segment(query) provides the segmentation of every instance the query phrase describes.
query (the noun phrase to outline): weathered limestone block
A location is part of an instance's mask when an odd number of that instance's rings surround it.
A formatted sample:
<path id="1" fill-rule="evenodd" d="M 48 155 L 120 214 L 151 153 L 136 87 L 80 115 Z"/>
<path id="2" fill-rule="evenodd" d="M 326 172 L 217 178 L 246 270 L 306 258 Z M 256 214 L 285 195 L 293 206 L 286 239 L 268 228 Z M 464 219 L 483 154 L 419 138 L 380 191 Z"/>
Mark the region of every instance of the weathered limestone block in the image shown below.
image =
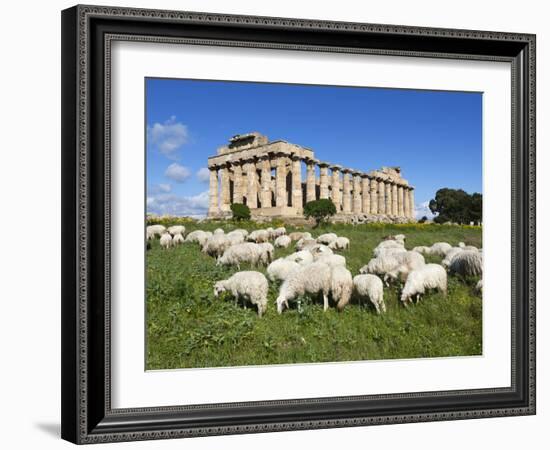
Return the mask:
<path id="1" fill-rule="evenodd" d="M 209 209 L 208 214 L 213 216 L 219 214 L 218 195 L 218 171 L 216 167 L 210 167 L 209 194 Z"/>
<path id="2" fill-rule="evenodd" d="M 361 176 L 360 172 L 354 172 L 353 175 L 353 212 L 357 214 L 361 213 L 362 211 L 361 185 Z"/>
<path id="3" fill-rule="evenodd" d="M 246 171 L 247 179 L 247 187 L 246 202 L 247 206 L 251 209 L 256 209 L 258 205 L 257 204 L 257 178 L 255 162 L 252 160 L 247 160 L 244 166 L 244 170 Z"/>
<path id="4" fill-rule="evenodd" d="M 350 173 L 348 169 L 343 169 L 343 194 L 342 211 L 347 214 L 351 213 L 352 205 L 351 186 Z"/>
<path id="5" fill-rule="evenodd" d="M 377 193 L 378 189 L 378 182 L 376 179 L 372 178 L 370 184 L 370 210 L 371 214 L 378 214 L 378 197 Z"/>
<path id="6" fill-rule="evenodd" d="M 329 187 L 328 189 L 329 181 L 328 168 L 328 164 L 324 163 L 319 163 L 320 171 L 320 198 L 323 199 L 328 199 L 329 197 Z"/>
<path id="7" fill-rule="evenodd" d="M 233 203 L 243 203 L 243 191 L 242 168 L 240 162 L 232 166 L 233 172 Z"/>
<path id="8" fill-rule="evenodd" d="M 391 187 L 392 191 L 391 206 L 392 204 L 392 215 L 396 217 L 398 216 L 398 188 L 397 184 L 393 183 L 392 183 Z"/>
<path id="9" fill-rule="evenodd" d="M 340 166 L 332 166 L 331 198 L 336 207 L 337 212 L 341 211 L 341 206 L 342 208 L 341 202 L 340 179 Z"/>
<path id="10" fill-rule="evenodd" d="M 398 193 L 397 197 L 398 201 L 398 217 L 404 217 L 404 190 L 402 185 L 398 186 Z"/>
<path id="11" fill-rule="evenodd" d="M 292 207 L 296 208 L 297 212 L 301 212 L 303 208 L 302 182 L 301 171 L 301 159 L 298 157 L 292 157 L 292 195 L 291 199 L 292 201 Z"/>
<path id="12" fill-rule="evenodd" d="M 286 158 L 282 156 L 278 156 L 276 163 L 276 207 L 282 207 L 287 206 L 287 201 L 286 178 L 287 173 L 286 170 Z"/>
<path id="13" fill-rule="evenodd" d="M 365 174 L 361 174 L 362 180 L 362 210 L 364 214 L 369 214 L 370 212 L 370 181 L 367 175 Z"/>
<path id="14" fill-rule="evenodd" d="M 410 198 L 409 195 L 409 191 L 407 187 L 404 187 L 403 192 L 404 197 L 403 201 L 404 205 L 404 217 L 409 218 L 410 216 L 410 207 L 409 202 Z"/>
<path id="15" fill-rule="evenodd" d="M 409 192 L 410 200 L 409 199 L 410 211 L 410 218 L 414 220 L 416 218 L 415 215 L 415 209 L 414 193 L 414 189 L 411 188 Z"/>
<path id="16" fill-rule="evenodd" d="M 269 157 L 264 157 L 260 159 L 261 179 L 261 192 L 260 197 L 261 207 L 263 208 L 272 207 L 271 177 L 271 162 Z"/>
<path id="17" fill-rule="evenodd" d="M 391 185 L 389 181 L 384 182 L 385 190 L 385 211 L 386 215 L 390 215 L 392 214 L 391 195 Z"/>
<path id="18" fill-rule="evenodd" d="M 230 212 L 230 204 L 231 200 L 230 195 L 230 184 L 229 169 L 227 165 L 222 166 L 220 171 L 221 173 L 221 197 L 220 208 L 221 212 Z"/>
<path id="19" fill-rule="evenodd" d="M 379 179 L 378 182 L 378 214 L 382 215 L 386 214 L 385 203 L 385 184 L 383 180 Z"/>
<path id="20" fill-rule="evenodd" d="M 316 191 L 315 168 L 315 162 L 312 160 L 308 160 L 306 167 L 306 202 L 308 202 L 316 200 Z"/>

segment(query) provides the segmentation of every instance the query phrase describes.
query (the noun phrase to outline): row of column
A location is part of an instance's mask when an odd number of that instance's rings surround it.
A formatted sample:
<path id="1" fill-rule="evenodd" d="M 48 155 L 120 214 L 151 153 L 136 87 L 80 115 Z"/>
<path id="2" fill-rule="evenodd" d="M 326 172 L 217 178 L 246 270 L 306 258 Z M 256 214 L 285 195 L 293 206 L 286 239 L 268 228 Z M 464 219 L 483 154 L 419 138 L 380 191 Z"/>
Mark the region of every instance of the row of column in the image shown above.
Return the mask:
<path id="1" fill-rule="evenodd" d="M 210 215 L 230 211 L 230 203 L 242 203 L 246 196 L 246 203 L 251 209 L 272 207 L 272 161 L 275 160 L 275 207 L 293 206 L 299 213 L 303 208 L 302 176 L 301 159 L 284 154 L 273 158 L 265 157 L 255 160 L 239 161 L 235 163 L 210 167 Z M 319 198 L 330 198 L 339 212 L 346 214 L 361 214 L 384 215 L 409 218 L 414 218 L 414 190 L 409 186 L 338 166 L 306 159 L 305 202 L 317 200 L 317 184 L 319 184 Z M 287 179 L 288 171 L 292 173 L 290 205 L 288 205 Z M 230 170 L 233 175 L 233 199 L 230 190 Z M 315 166 L 319 165 L 319 178 L 318 183 L 315 174 Z M 221 190 L 218 185 L 218 178 L 221 183 Z M 221 199 L 217 198 L 220 191 Z"/>

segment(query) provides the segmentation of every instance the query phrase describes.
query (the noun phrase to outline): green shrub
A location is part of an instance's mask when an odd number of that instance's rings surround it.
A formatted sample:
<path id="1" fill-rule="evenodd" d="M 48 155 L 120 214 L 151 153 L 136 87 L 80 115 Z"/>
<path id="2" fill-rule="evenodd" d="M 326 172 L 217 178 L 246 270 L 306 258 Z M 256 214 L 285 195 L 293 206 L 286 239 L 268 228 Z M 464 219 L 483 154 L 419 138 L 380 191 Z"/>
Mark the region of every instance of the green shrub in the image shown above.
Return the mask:
<path id="1" fill-rule="evenodd" d="M 230 207 L 233 215 L 233 219 L 238 220 L 236 221 L 245 220 L 249 220 L 251 216 L 250 209 L 247 205 L 242 204 L 238 203 L 234 203 L 230 205 Z"/>
<path id="2" fill-rule="evenodd" d="M 336 208 L 332 200 L 328 199 L 319 199 L 311 202 L 307 202 L 304 207 L 304 215 L 308 218 L 313 217 L 316 222 L 316 226 L 318 226 L 322 223 L 327 221 L 329 217 L 333 216 L 336 212 Z"/>

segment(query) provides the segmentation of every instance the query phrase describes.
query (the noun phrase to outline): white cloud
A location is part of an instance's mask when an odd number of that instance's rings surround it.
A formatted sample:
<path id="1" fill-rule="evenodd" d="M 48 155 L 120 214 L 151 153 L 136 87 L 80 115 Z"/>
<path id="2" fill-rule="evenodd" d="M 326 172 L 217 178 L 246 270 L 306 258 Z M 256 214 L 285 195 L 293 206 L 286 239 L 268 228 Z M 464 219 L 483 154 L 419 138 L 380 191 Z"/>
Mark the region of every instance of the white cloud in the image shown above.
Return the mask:
<path id="1" fill-rule="evenodd" d="M 158 184 L 152 185 L 148 187 L 147 192 L 149 194 L 155 194 L 166 193 L 171 192 L 172 187 L 170 184 L 166 183 L 162 183 Z"/>
<path id="2" fill-rule="evenodd" d="M 170 119 L 161 124 L 157 122 L 152 125 L 147 127 L 147 142 L 151 147 L 167 157 L 171 159 L 178 159 L 178 151 L 188 140 L 188 130 L 187 126 L 179 122 L 176 122 L 176 117 L 171 115 Z"/>
<path id="3" fill-rule="evenodd" d="M 426 201 L 415 205 L 415 215 L 416 219 L 420 219 L 424 216 L 426 216 L 428 220 L 432 220 L 435 216 L 431 211 L 429 208 L 429 201 Z"/>
<path id="4" fill-rule="evenodd" d="M 204 183 L 208 183 L 210 179 L 210 172 L 205 166 L 197 171 L 196 175 L 199 180 L 200 181 Z"/>
<path id="5" fill-rule="evenodd" d="M 188 168 L 177 163 L 173 163 L 169 165 L 164 174 L 167 177 L 176 182 L 181 183 L 185 182 L 192 174 Z"/>
<path id="6" fill-rule="evenodd" d="M 194 196 L 179 196 L 171 193 L 165 194 L 154 195 L 147 197 L 147 212 L 159 215 L 167 214 L 177 216 L 186 216 L 200 218 L 205 216 L 207 212 L 209 204 L 209 192 L 206 191 Z"/>

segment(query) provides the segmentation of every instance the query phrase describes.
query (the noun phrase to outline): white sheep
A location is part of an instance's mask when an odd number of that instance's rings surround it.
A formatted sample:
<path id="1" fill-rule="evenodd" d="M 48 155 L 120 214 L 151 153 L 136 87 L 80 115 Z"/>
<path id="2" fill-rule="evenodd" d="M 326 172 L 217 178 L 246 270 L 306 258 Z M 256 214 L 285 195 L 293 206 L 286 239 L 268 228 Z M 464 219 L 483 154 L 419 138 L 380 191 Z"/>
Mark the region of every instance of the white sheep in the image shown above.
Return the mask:
<path id="1" fill-rule="evenodd" d="M 339 237 L 334 233 L 326 233 L 317 237 L 317 242 L 323 244 L 328 245 L 337 239 Z"/>
<path id="2" fill-rule="evenodd" d="M 173 244 L 172 240 L 173 240 L 171 235 L 167 232 L 166 232 L 161 236 L 160 241 L 160 246 L 166 249 L 170 248 Z"/>
<path id="3" fill-rule="evenodd" d="M 267 268 L 268 278 L 272 281 L 276 281 L 278 280 L 283 281 L 287 279 L 291 273 L 297 270 L 301 267 L 297 262 L 283 258 L 279 258 L 271 263 Z"/>
<path id="4" fill-rule="evenodd" d="M 407 252 L 406 248 L 404 247 L 381 247 L 383 248 L 378 248 L 374 250 L 374 256 L 377 257 L 395 256 L 396 255 Z"/>
<path id="5" fill-rule="evenodd" d="M 223 234 L 214 234 L 209 238 L 205 241 L 202 247 L 202 252 L 217 258 L 221 255 L 232 245 L 230 240 Z"/>
<path id="6" fill-rule="evenodd" d="M 331 266 L 331 287 L 330 292 L 333 300 L 336 304 L 337 311 L 342 311 L 349 302 L 353 291 L 353 280 L 351 272 L 342 265 Z M 324 311 L 328 310 L 328 302 L 324 302 Z M 338 255 L 329 255 L 332 256 L 340 256 Z"/>
<path id="7" fill-rule="evenodd" d="M 382 281 L 378 276 L 371 274 L 361 274 L 363 275 L 358 275 L 353 278 L 354 295 L 361 301 L 367 298 L 373 304 L 378 314 L 382 312 L 386 312 L 386 308 L 383 297 L 383 285 Z"/>
<path id="8" fill-rule="evenodd" d="M 153 225 L 150 225 L 146 227 L 146 232 L 147 238 L 148 240 L 153 239 L 156 235 L 161 236 L 164 232 L 166 229 L 163 225 L 157 224 Z"/>
<path id="9" fill-rule="evenodd" d="M 207 239 L 207 233 L 204 231 L 200 230 L 196 230 L 191 232 L 186 236 L 185 241 L 186 242 L 197 242 L 202 245 L 203 244 L 199 241 L 202 239 Z"/>
<path id="10" fill-rule="evenodd" d="M 279 227 L 275 229 L 274 229 L 272 233 L 271 234 L 273 238 L 282 237 L 280 236 L 286 235 L 286 228 L 284 227 Z"/>
<path id="11" fill-rule="evenodd" d="M 412 298 L 416 296 L 418 302 L 427 289 L 436 289 L 440 291 L 445 295 L 447 294 L 447 274 L 445 270 L 441 265 L 435 264 L 427 264 L 410 272 L 403 288 L 401 295 L 401 301 L 405 306 L 409 303 L 412 303 Z"/>
<path id="12" fill-rule="evenodd" d="M 179 234 L 183 235 L 185 232 L 185 226 L 181 225 L 172 225 L 174 226 L 170 226 L 167 230 L 173 237 L 178 234 Z"/>
<path id="13" fill-rule="evenodd" d="M 274 230 L 271 226 L 264 230 L 267 232 L 269 237 L 268 238 L 269 240 L 274 239 Z"/>
<path id="14" fill-rule="evenodd" d="M 231 243 L 231 245 L 235 245 L 238 244 L 243 243 L 245 239 L 243 235 L 240 233 L 231 232 L 227 234 L 225 234 L 226 239 L 228 239 Z"/>
<path id="15" fill-rule="evenodd" d="M 446 269 L 448 269 L 450 265 L 451 261 L 454 257 L 454 256 L 463 251 L 463 247 L 458 246 L 460 247 L 452 247 L 446 254 L 441 263 L 442 266 Z"/>
<path id="16" fill-rule="evenodd" d="M 273 261 L 274 249 L 275 251 L 274 246 L 270 243 L 261 243 L 256 245 L 259 247 L 261 253 L 260 258 L 261 261 L 266 265 L 272 261 Z"/>
<path id="17" fill-rule="evenodd" d="M 322 255 L 316 259 L 314 258 L 315 261 L 324 263 L 330 266 L 331 267 L 335 267 L 340 266 L 345 267 L 346 265 L 346 260 L 344 256 L 332 254 L 324 254 Z"/>
<path id="18" fill-rule="evenodd" d="M 224 235 L 225 233 L 223 229 L 219 228 L 218 228 L 214 230 L 213 234 L 216 235 Z"/>
<path id="19" fill-rule="evenodd" d="M 287 235 L 290 237 L 292 241 L 297 241 L 303 238 L 304 233 L 302 232 L 291 232 L 291 233 Z"/>
<path id="20" fill-rule="evenodd" d="M 467 251 L 479 251 L 477 252 L 481 251 L 476 247 L 471 245 L 465 245 L 463 249 Z"/>
<path id="21" fill-rule="evenodd" d="M 172 239 L 172 244 L 175 246 L 181 244 L 185 242 L 185 240 L 182 235 L 183 234 L 178 233 L 174 235 Z"/>
<path id="22" fill-rule="evenodd" d="M 233 245 L 226 249 L 222 255 L 218 257 L 216 264 L 219 265 L 236 265 L 240 270 L 240 263 L 248 263 L 252 265 L 256 265 L 262 261 L 263 250 L 256 243 L 241 243 L 239 244 Z"/>
<path id="23" fill-rule="evenodd" d="M 247 240 L 251 242 L 262 243 L 269 241 L 270 237 L 269 231 L 265 230 L 254 230 L 256 231 L 252 231 L 247 237 Z"/>
<path id="24" fill-rule="evenodd" d="M 385 240 L 381 242 L 374 248 L 373 253 L 375 257 L 379 257 L 383 255 L 388 255 L 399 252 L 405 250 L 404 244 L 400 241 L 395 240 L 391 239 L 389 240 Z"/>
<path id="25" fill-rule="evenodd" d="M 236 229 L 227 234 L 234 233 L 238 233 L 242 234 L 245 240 L 249 233 L 247 230 L 243 229 Z"/>
<path id="26" fill-rule="evenodd" d="M 464 277 L 469 276 L 482 276 L 483 267 L 482 254 L 476 250 L 465 250 L 458 253 L 450 260 L 449 269 L 450 273 L 455 273 Z"/>
<path id="27" fill-rule="evenodd" d="M 289 307 L 288 301 L 307 294 L 314 295 L 322 294 L 324 303 L 328 309 L 328 298 L 331 288 L 331 269 L 328 265 L 321 263 L 313 263 L 308 265 L 302 266 L 297 270 L 291 273 L 289 277 L 283 282 L 280 288 L 279 294 L 276 300 L 278 314 L 281 314 L 285 308 Z"/>
<path id="28" fill-rule="evenodd" d="M 242 299 L 248 301 L 257 306 L 259 318 L 263 315 L 267 309 L 268 282 L 266 278 L 262 273 L 254 271 L 244 271 L 236 273 L 228 279 L 216 282 L 214 286 L 214 294 L 216 298 L 221 293 L 227 291 L 231 293 L 236 300 Z"/>
<path id="29" fill-rule="evenodd" d="M 425 265 L 425 260 L 424 256 L 416 252 L 410 251 L 406 251 L 394 255 L 395 259 L 399 262 L 399 266 L 392 270 L 388 272 L 385 276 L 385 280 L 388 279 L 405 281 L 409 273 L 413 270 L 420 268 Z"/>
<path id="30" fill-rule="evenodd" d="M 304 250 L 307 246 L 311 246 L 316 244 L 317 242 L 316 240 L 311 238 L 303 237 L 297 241 L 296 246 L 295 245 L 296 250 Z"/>
<path id="31" fill-rule="evenodd" d="M 383 275 L 386 282 L 386 274 L 393 271 L 399 267 L 400 263 L 398 259 L 392 255 L 387 256 L 373 258 L 364 266 L 360 268 L 359 272 L 362 274 L 372 274 Z"/>
<path id="32" fill-rule="evenodd" d="M 306 265 L 311 263 L 315 261 L 314 260 L 313 256 L 309 251 L 305 250 L 302 250 L 289 255 L 284 259 L 296 262 L 301 265 Z"/>
<path id="33" fill-rule="evenodd" d="M 422 254 L 429 254 L 430 252 L 430 247 L 426 246 L 417 246 L 413 248 L 412 251 Z"/>
<path id="34" fill-rule="evenodd" d="M 315 244 L 310 246 L 306 246 L 304 250 L 308 251 L 313 255 L 314 259 L 315 260 L 320 257 L 324 255 L 332 255 L 334 252 L 327 246 L 323 244 Z"/>
<path id="35" fill-rule="evenodd" d="M 277 237 L 274 242 L 275 247 L 286 248 L 291 244 L 291 238 L 287 235 L 282 235 L 278 237 Z"/>
<path id="36" fill-rule="evenodd" d="M 344 237 L 338 237 L 338 238 L 329 244 L 328 247 L 333 250 L 340 250 L 349 249 L 350 245 L 350 242 L 348 238 Z"/>
<path id="37" fill-rule="evenodd" d="M 444 257 L 449 250 L 453 249 L 451 245 L 445 242 L 437 242 L 439 243 L 434 243 L 430 248 L 429 254 L 432 255 L 436 255 L 442 257 Z"/>
<path id="38" fill-rule="evenodd" d="M 476 292 L 479 292 L 477 293 L 482 294 L 483 288 L 483 279 L 480 279 L 476 285 Z"/>

